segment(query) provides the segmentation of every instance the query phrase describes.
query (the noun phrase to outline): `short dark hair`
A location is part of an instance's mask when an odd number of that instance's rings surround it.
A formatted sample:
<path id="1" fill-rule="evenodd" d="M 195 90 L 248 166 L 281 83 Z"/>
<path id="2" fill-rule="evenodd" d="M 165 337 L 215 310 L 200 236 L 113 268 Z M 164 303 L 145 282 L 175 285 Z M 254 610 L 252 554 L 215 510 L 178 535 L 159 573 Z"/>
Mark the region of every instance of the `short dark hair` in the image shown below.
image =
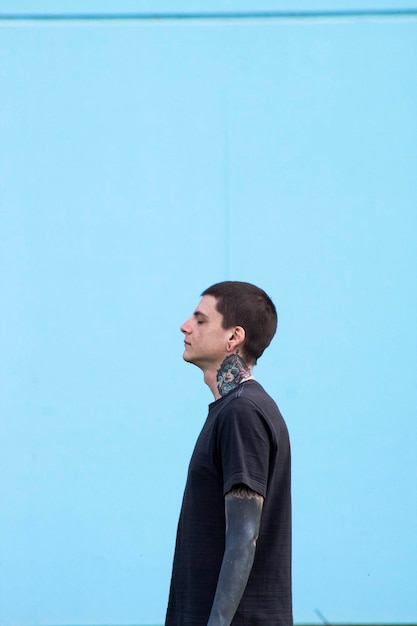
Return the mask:
<path id="1" fill-rule="evenodd" d="M 223 315 L 222 327 L 226 329 L 235 326 L 240 326 L 244 328 L 246 336 L 242 350 L 243 356 L 249 363 L 255 364 L 271 341 L 276 331 L 278 322 L 276 309 L 270 297 L 260 288 L 250 283 L 237 281 L 224 281 L 213 285 L 205 290 L 201 296 L 210 295 L 217 299 L 216 310 Z"/>

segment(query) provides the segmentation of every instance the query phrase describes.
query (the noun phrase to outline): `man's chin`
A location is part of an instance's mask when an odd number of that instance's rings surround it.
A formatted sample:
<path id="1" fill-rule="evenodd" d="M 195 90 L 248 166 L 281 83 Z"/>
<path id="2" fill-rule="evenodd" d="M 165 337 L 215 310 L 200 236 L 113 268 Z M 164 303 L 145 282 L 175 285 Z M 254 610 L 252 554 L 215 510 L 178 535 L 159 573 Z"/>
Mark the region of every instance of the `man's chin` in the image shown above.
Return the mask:
<path id="1" fill-rule="evenodd" d="M 188 363 L 195 365 L 198 367 L 199 367 L 199 365 L 192 356 L 187 353 L 187 350 L 185 350 L 183 354 L 183 360 Z"/>

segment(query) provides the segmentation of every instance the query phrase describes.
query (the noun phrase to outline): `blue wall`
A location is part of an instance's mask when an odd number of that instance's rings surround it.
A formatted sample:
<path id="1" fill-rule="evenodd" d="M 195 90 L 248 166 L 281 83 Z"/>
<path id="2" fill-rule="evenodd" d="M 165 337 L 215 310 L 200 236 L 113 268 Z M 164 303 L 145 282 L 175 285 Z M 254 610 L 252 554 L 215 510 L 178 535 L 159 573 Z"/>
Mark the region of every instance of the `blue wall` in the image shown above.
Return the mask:
<path id="1" fill-rule="evenodd" d="M 275 342 L 257 365 L 256 376 L 276 399 L 289 425 L 293 450 L 294 550 L 294 607 L 296 622 L 318 622 L 317 608 L 332 622 L 410 622 L 416 620 L 417 436 L 417 248 L 417 17 L 341 18 L 163 21 L 0 21 L 1 312 L 1 522 L 0 621 L 2 626 L 157 623 L 164 619 L 177 520 L 189 457 L 211 398 L 199 371 L 182 362 L 181 322 L 191 313 L 203 288 L 220 279 L 253 281 L 269 291 L 279 310 L 280 326 Z M 256 3 L 176 3 L 176 10 L 254 9 Z M 106 3 L 100 10 L 170 10 L 170 3 Z M 56 10 L 52 2 L 20 3 L 19 10 Z M 61 10 L 95 10 L 93 3 L 62 2 Z M 265 9 L 306 9 L 308 3 L 268 4 Z M 322 3 L 314 9 L 353 8 L 342 3 Z M 356 8 L 390 8 L 390 3 L 360 3 Z M 1 13 L 17 10 L 14 2 L 2 2 Z"/>

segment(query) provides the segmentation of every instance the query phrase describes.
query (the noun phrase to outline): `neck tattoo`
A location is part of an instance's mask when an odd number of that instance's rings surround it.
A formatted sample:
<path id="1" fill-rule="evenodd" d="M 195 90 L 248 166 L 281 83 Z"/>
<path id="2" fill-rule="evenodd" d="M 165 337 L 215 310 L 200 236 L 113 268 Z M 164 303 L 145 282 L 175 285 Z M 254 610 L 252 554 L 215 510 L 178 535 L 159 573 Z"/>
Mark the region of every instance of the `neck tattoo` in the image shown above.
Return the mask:
<path id="1" fill-rule="evenodd" d="M 238 386 L 243 381 L 252 376 L 252 372 L 243 359 L 237 352 L 225 358 L 217 372 L 217 387 L 221 396 L 223 396 Z"/>

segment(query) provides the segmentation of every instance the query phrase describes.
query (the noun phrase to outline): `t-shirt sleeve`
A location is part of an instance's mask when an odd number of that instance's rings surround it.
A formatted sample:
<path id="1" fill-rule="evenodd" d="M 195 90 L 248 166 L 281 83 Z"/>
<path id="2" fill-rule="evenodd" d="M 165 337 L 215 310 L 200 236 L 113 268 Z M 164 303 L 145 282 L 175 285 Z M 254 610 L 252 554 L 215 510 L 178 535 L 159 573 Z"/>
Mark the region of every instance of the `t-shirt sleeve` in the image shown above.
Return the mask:
<path id="1" fill-rule="evenodd" d="M 272 442 L 271 432 L 267 422 L 257 407 L 250 401 L 244 398 L 235 398 L 227 407 L 224 413 L 219 419 L 218 446 L 221 461 L 223 477 L 223 490 L 224 496 L 235 485 L 241 483 L 265 497 L 267 489 L 270 453 Z"/>

